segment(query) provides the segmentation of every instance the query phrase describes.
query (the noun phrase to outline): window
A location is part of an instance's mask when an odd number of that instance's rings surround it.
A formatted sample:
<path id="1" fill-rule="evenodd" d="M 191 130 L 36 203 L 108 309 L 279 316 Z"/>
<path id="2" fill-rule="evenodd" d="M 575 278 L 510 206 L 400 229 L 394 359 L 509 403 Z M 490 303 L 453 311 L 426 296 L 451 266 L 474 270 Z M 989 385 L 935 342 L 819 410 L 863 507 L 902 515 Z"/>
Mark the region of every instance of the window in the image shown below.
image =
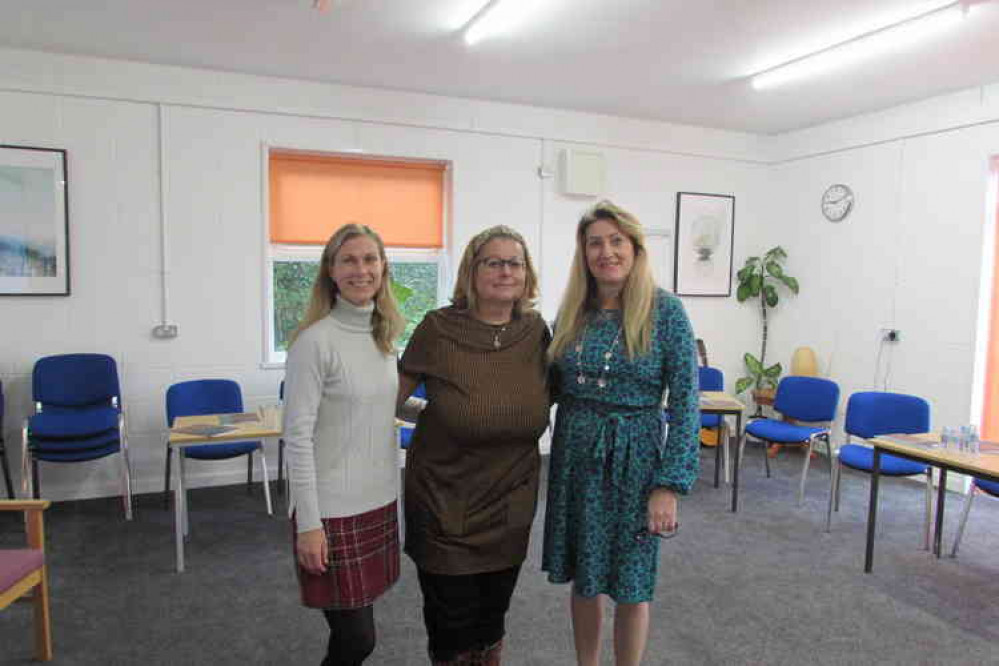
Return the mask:
<path id="1" fill-rule="evenodd" d="M 330 234 L 343 223 L 355 221 L 372 226 L 385 241 L 394 291 L 408 326 L 396 346 L 402 349 L 427 311 L 440 305 L 445 284 L 443 240 L 444 164 L 349 158 L 308 153 L 271 150 L 268 157 L 270 218 L 267 260 L 267 300 L 265 332 L 267 363 L 284 363 L 289 340 L 305 313 L 321 254 Z"/>

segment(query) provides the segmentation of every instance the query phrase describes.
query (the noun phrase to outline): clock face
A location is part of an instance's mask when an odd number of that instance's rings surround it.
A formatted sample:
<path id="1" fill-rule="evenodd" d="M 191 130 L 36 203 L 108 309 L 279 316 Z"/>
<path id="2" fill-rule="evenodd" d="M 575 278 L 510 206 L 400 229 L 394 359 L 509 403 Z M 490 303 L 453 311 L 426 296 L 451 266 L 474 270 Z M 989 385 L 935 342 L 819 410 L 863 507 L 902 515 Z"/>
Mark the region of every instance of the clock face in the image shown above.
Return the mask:
<path id="1" fill-rule="evenodd" d="M 843 220 L 851 211 L 854 201 L 854 196 L 852 191 L 848 186 L 840 184 L 834 184 L 829 187 L 822 196 L 821 203 L 821 208 L 824 215 L 828 220 L 836 222 Z"/>

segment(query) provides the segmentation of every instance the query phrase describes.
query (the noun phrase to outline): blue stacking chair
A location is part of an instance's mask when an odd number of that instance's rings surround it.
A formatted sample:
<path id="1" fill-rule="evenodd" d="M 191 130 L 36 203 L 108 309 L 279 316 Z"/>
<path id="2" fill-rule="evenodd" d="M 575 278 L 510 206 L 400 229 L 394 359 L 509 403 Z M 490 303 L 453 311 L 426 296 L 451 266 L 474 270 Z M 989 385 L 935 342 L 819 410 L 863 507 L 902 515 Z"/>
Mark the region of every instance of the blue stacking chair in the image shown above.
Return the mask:
<path id="1" fill-rule="evenodd" d="M 724 418 L 719 414 L 701 414 L 701 428 L 718 429 L 718 437 L 717 446 L 723 447 L 725 477 L 726 482 L 730 482 L 729 453 L 728 440 Z M 699 391 L 724 391 L 724 375 L 720 369 L 708 366 L 699 366 Z"/>
<path id="2" fill-rule="evenodd" d="M 964 505 L 958 529 L 956 533 L 951 555 L 952 557 L 956 557 L 959 546 L 969 514 L 972 502 L 976 494 L 980 492 L 993 497 L 999 497 L 999 483 L 978 478 L 973 478 L 965 498 Z"/>
<path id="3" fill-rule="evenodd" d="M 782 379 L 777 388 L 773 409 L 781 414 L 785 420 L 763 419 L 753 420 L 747 426 L 742 440 L 743 446 L 748 435 L 767 443 L 783 445 L 806 445 L 797 504 L 803 504 L 805 484 L 812 450 L 817 440 L 824 440 L 831 459 L 830 426 L 835 417 L 839 394 L 839 387 L 835 382 L 822 378 L 798 376 L 790 376 Z M 767 476 L 770 476 L 769 458 L 764 454 Z M 801 424 L 819 424 L 823 426 Z"/>
<path id="4" fill-rule="evenodd" d="M 132 499 L 129 456 L 117 368 L 113 357 L 101 354 L 66 354 L 46 357 L 37 361 L 33 369 L 32 390 L 36 413 L 27 419 L 23 430 L 24 448 L 31 461 L 31 484 L 33 497 L 38 498 L 40 493 L 38 462 L 76 463 L 98 459 L 121 452 L 126 520 L 132 519 Z"/>
<path id="5" fill-rule="evenodd" d="M 830 531 L 832 511 L 838 511 L 843 466 L 867 473 L 873 473 L 873 448 L 867 445 L 851 443 L 851 437 L 870 439 L 880 435 L 895 433 L 919 433 L 928 432 L 930 428 L 930 410 L 928 402 L 919 397 L 896 393 L 871 391 L 851 394 L 847 406 L 844 429 L 846 441 L 835 454 L 836 460 L 833 466 L 832 491 L 830 495 L 826 531 Z M 925 475 L 924 547 L 929 550 L 932 503 L 932 478 L 930 466 L 888 454 L 882 453 L 880 457 L 880 475 L 898 477 Z"/>
<path id="6" fill-rule="evenodd" d="M 409 448 L 415 427 L 412 425 L 403 425 L 399 427 L 399 443 L 401 448 L 405 450 Z M 412 395 L 412 397 L 426 399 L 426 391 L 424 383 L 420 382 L 417 386 Z"/>
<path id="7" fill-rule="evenodd" d="M 15 498 L 11 476 L 10 477 L 9 463 L 6 452 L 3 424 L 4 424 L 4 398 L 2 381 L 0 384 L 0 466 L 2 466 L 2 471 L 8 495 L 11 500 Z"/>
<path id="8" fill-rule="evenodd" d="M 240 387 L 235 381 L 224 379 L 203 379 L 181 382 L 169 387 L 166 397 L 166 407 L 168 427 L 172 427 L 175 419 L 180 416 L 239 413 L 244 410 Z M 252 489 L 252 477 L 253 453 L 259 451 L 261 460 L 262 480 L 265 486 L 265 498 L 268 514 L 272 513 L 269 494 L 266 462 L 262 444 L 259 440 L 188 446 L 182 449 L 181 466 L 186 459 L 209 460 L 224 460 L 247 455 L 247 491 Z M 167 449 L 165 480 L 165 501 L 169 503 L 171 472 L 171 459 L 169 447 Z M 184 470 L 177 470 L 182 475 Z"/>

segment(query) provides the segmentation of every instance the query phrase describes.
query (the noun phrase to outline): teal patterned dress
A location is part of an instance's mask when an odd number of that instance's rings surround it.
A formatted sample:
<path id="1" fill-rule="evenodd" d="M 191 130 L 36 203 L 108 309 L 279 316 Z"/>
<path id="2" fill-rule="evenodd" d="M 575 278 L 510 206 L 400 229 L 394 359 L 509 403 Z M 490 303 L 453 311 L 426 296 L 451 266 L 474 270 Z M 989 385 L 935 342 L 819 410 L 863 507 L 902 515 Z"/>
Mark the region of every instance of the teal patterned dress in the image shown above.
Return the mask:
<path id="1" fill-rule="evenodd" d="M 652 488 L 663 486 L 686 495 L 699 473 L 697 368 L 693 332 L 680 300 L 658 289 L 653 310 L 655 321 L 650 353 L 629 360 L 625 351 L 619 311 L 593 312 L 580 340 L 569 346 L 553 367 L 559 403 L 551 452 L 542 568 L 552 583 L 574 582 L 575 593 L 586 598 L 605 593 L 621 604 L 651 601 L 658 571 L 659 539 L 635 536 L 647 525 L 647 501 Z M 671 422 L 664 442 L 662 400 L 667 389 Z"/>

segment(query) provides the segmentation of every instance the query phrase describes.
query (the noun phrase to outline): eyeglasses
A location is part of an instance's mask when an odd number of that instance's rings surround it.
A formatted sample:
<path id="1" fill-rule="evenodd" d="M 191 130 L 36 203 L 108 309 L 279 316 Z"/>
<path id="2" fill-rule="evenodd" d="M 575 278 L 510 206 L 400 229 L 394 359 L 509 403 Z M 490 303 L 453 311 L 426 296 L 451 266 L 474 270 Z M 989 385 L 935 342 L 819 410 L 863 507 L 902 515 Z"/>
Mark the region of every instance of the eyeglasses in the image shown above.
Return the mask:
<path id="1" fill-rule="evenodd" d="M 509 268 L 513 272 L 518 272 L 525 269 L 526 263 L 523 259 L 519 258 L 504 259 L 496 258 L 489 258 L 481 261 L 480 264 L 492 272 L 500 272 L 504 266 Z"/>
<path id="2" fill-rule="evenodd" d="M 676 537 L 679 531 L 679 525 L 677 525 L 671 532 L 650 532 L 646 529 L 641 530 L 635 534 L 635 540 L 639 543 L 651 538 L 656 538 L 664 540 Z"/>

